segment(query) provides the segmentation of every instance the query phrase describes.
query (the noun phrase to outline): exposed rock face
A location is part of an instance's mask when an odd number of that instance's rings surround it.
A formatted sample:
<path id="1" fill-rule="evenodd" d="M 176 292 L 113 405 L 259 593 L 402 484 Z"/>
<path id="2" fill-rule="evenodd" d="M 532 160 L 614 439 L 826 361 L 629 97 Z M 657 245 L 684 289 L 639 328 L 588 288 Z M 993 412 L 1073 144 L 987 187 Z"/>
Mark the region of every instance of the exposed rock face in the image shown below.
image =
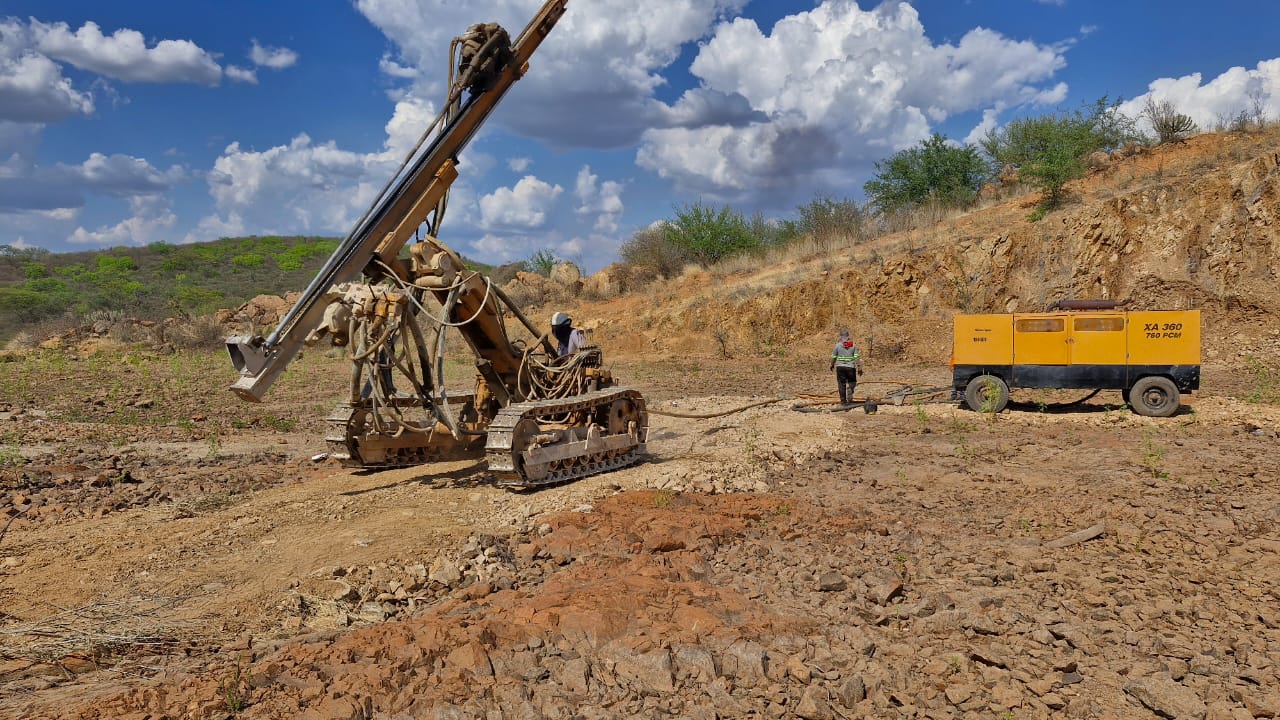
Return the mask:
<path id="1" fill-rule="evenodd" d="M 294 291 L 282 297 L 274 295 L 259 295 L 233 310 L 219 310 L 215 315 L 217 322 L 221 325 L 242 330 L 255 330 L 268 329 L 277 325 L 282 317 L 302 294 Z"/>
<path id="2" fill-rule="evenodd" d="M 869 358 L 937 361 L 949 353 L 951 312 L 1037 312 L 1061 298 L 1132 299 L 1138 309 L 1200 309 L 1206 313 L 1206 347 L 1242 331 L 1252 341 L 1264 335 L 1265 322 L 1231 327 L 1226 322 L 1244 309 L 1257 318 L 1280 316 L 1280 154 L 1261 147 L 1214 146 L 1215 160 L 1178 159 L 1199 142 L 1226 143 L 1230 140 L 1193 138 L 1183 149 L 1164 147 L 1108 159 L 1107 172 L 1067 186 L 1078 197 L 1034 224 L 1026 218 L 1037 197 L 1029 196 L 916 231 L 885 237 L 857 248 L 828 272 L 794 273 L 774 284 L 754 278 L 735 288 L 733 278 L 689 278 L 689 282 L 724 284 L 717 292 L 661 303 L 634 315 L 633 329 L 654 338 L 701 337 L 700 352 L 715 352 L 714 334 L 723 335 L 729 345 L 749 354 L 762 354 L 832 328 L 833 316 L 853 325 Z M 1094 189 L 1085 183 L 1109 183 Z"/>

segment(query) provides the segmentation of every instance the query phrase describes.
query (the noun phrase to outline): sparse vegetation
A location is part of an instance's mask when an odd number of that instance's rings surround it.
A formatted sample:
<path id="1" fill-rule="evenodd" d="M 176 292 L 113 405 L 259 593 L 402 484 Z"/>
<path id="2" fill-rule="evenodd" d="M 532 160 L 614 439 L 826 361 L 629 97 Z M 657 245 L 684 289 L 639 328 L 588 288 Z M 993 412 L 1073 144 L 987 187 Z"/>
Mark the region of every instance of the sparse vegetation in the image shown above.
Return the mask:
<path id="1" fill-rule="evenodd" d="M 279 432 L 286 433 L 291 432 L 297 427 L 297 421 L 293 419 L 270 416 L 265 416 L 262 420 L 263 424 Z"/>
<path id="2" fill-rule="evenodd" d="M 0 446 L 0 468 L 11 467 L 18 467 L 27 464 L 27 460 L 20 452 L 16 446 L 6 444 Z"/>
<path id="3" fill-rule="evenodd" d="M 550 276 L 553 268 L 559 262 L 553 251 L 549 249 L 544 248 L 537 251 L 524 263 L 530 270 L 544 276 Z"/>
<path id="4" fill-rule="evenodd" d="M 820 197 L 798 207 L 796 220 L 787 220 L 782 223 L 783 231 L 780 237 L 781 243 L 793 243 L 800 238 L 811 237 L 818 251 L 827 252 L 837 245 L 860 241 L 866 238 L 867 232 L 866 222 L 868 214 L 854 201 L 846 198 L 838 200 L 825 197 Z"/>
<path id="5" fill-rule="evenodd" d="M 1154 430 L 1148 428 L 1144 430 L 1141 442 L 1141 465 L 1152 479 L 1164 479 L 1169 477 L 1168 472 L 1163 469 L 1165 450 L 1156 440 Z"/>
<path id="6" fill-rule="evenodd" d="M 996 422 L 998 415 L 997 411 L 1001 393 L 998 381 L 993 377 L 988 376 L 983 385 L 984 398 L 980 409 L 982 414 L 989 423 Z"/>
<path id="7" fill-rule="evenodd" d="M 1271 404 L 1280 403 L 1280 371 L 1273 367 L 1269 367 L 1256 357 L 1251 356 L 1245 359 L 1249 369 L 1253 376 L 1253 385 L 1246 394 L 1246 400 L 1251 403 L 1258 404 L 1264 403 Z"/>
<path id="8" fill-rule="evenodd" d="M 1191 117 L 1177 111 L 1176 107 L 1168 100 L 1158 101 L 1152 96 L 1148 96 L 1141 115 L 1150 122 L 1160 144 L 1184 140 L 1199 130 Z"/>
<path id="9" fill-rule="evenodd" d="M 1043 199 L 1031 216 L 1031 220 L 1038 220 L 1065 200 L 1065 183 L 1084 175 L 1086 156 L 1095 151 L 1115 149 L 1127 143 L 1142 140 L 1136 128 L 1136 122 L 1119 112 L 1118 103 L 1111 103 L 1104 97 L 1084 109 L 1071 112 L 1062 111 L 1041 116 L 1016 119 L 1002 128 L 990 132 L 980 144 L 996 167 L 1012 166 L 1018 168 L 1020 177 L 1041 191 Z"/>
<path id="10" fill-rule="evenodd" d="M 913 403 L 914 407 L 914 415 L 918 424 L 921 433 L 925 433 L 929 432 L 929 423 L 930 419 L 927 411 L 923 403 L 917 400 Z"/>
<path id="11" fill-rule="evenodd" d="M 226 710 L 233 715 L 242 711 L 247 705 L 247 696 L 251 686 L 251 670 L 241 666 L 244 662 L 243 658 L 238 657 L 235 663 L 220 683 L 220 691 Z"/>
<path id="12" fill-rule="evenodd" d="M 221 439 L 219 433 L 215 430 L 208 435 L 207 442 L 207 456 L 210 458 L 216 458 L 219 454 L 221 450 Z"/>
<path id="13" fill-rule="evenodd" d="M 904 582 L 907 580 L 908 568 L 907 564 L 908 556 L 902 552 L 897 552 L 894 557 L 895 565 L 895 571 L 899 578 Z"/>

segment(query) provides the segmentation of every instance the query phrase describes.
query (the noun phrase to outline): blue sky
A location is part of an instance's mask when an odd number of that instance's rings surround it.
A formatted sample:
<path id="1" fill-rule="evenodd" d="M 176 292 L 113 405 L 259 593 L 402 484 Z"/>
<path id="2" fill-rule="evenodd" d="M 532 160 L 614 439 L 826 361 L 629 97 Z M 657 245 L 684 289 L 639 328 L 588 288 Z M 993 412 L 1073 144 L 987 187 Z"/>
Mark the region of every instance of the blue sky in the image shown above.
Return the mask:
<path id="1" fill-rule="evenodd" d="M 464 156 L 442 239 L 469 256 L 492 262 L 526 258 L 543 247 L 594 270 L 615 259 L 618 244 L 686 202 L 706 201 L 779 218 L 816 195 L 860 199 L 876 162 L 936 131 L 963 142 L 1020 115 L 1122 95 L 1134 115 L 1147 95 L 1172 102 L 1206 128 L 1255 104 L 1280 119 L 1280 50 L 1274 39 L 1280 3 L 1230 0 L 1215 3 L 1059 0 L 917 0 L 913 2 L 733 0 L 672 0 L 658 4 L 619 0 L 571 0 L 568 13 L 533 60 L 531 68 Z M 445 80 L 447 43 L 474 21 L 497 21 L 516 34 L 541 3 L 537 0 L 367 0 L 316 2 L 119 3 L 6 0 L 0 7 L 0 244 L 64 251 L 164 241 L 177 243 L 248 234 L 344 235 L 436 112 Z"/>

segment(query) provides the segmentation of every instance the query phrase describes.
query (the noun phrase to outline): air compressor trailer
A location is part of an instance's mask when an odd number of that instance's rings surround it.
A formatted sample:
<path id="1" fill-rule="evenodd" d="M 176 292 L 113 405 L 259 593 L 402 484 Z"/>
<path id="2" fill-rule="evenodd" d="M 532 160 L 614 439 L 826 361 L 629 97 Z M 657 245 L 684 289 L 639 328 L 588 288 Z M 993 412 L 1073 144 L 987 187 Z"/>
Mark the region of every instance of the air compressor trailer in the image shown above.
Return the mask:
<path id="1" fill-rule="evenodd" d="M 963 315 L 955 316 L 952 363 L 954 389 L 963 393 L 965 403 L 973 410 L 1003 411 L 1012 388 L 1121 390 L 1132 410 L 1144 416 L 1168 417 L 1179 409 L 1182 394 L 1200 389 L 1201 333 L 1200 311 L 1123 311 L 1094 301 L 1062 302 L 1062 312 Z"/>

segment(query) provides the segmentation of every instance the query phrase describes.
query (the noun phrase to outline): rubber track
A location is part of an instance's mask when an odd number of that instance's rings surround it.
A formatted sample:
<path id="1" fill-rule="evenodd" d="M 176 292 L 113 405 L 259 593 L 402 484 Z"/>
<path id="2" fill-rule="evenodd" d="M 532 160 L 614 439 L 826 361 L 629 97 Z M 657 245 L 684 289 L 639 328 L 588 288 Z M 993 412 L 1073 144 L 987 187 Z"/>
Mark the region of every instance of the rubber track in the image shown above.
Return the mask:
<path id="1" fill-rule="evenodd" d="M 622 387 L 613 387 L 566 398 L 514 403 L 501 410 L 490 423 L 485 449 L 489 469 L 500 486 L 517 491 L 562 483 L 627 466 L 638 461 L 642 456 L 647 428 L 647 416 L 644 399 L 639 391 Z M 630 399 L 638 406 L 643 425 L 638 432 L 640 442 L 629 447 L 596 453 L 575 459 L 568 467 L 552 468 L 545 478 L 535 481 L 516 470 L 515 459 L 516 454 L 511 445 L 514 430 L 520 421 L 527 418 L 535 419 L 548 416 L 561 416 L 572 412 L 591 411 L 598 407 L 623 398 Z"/>

